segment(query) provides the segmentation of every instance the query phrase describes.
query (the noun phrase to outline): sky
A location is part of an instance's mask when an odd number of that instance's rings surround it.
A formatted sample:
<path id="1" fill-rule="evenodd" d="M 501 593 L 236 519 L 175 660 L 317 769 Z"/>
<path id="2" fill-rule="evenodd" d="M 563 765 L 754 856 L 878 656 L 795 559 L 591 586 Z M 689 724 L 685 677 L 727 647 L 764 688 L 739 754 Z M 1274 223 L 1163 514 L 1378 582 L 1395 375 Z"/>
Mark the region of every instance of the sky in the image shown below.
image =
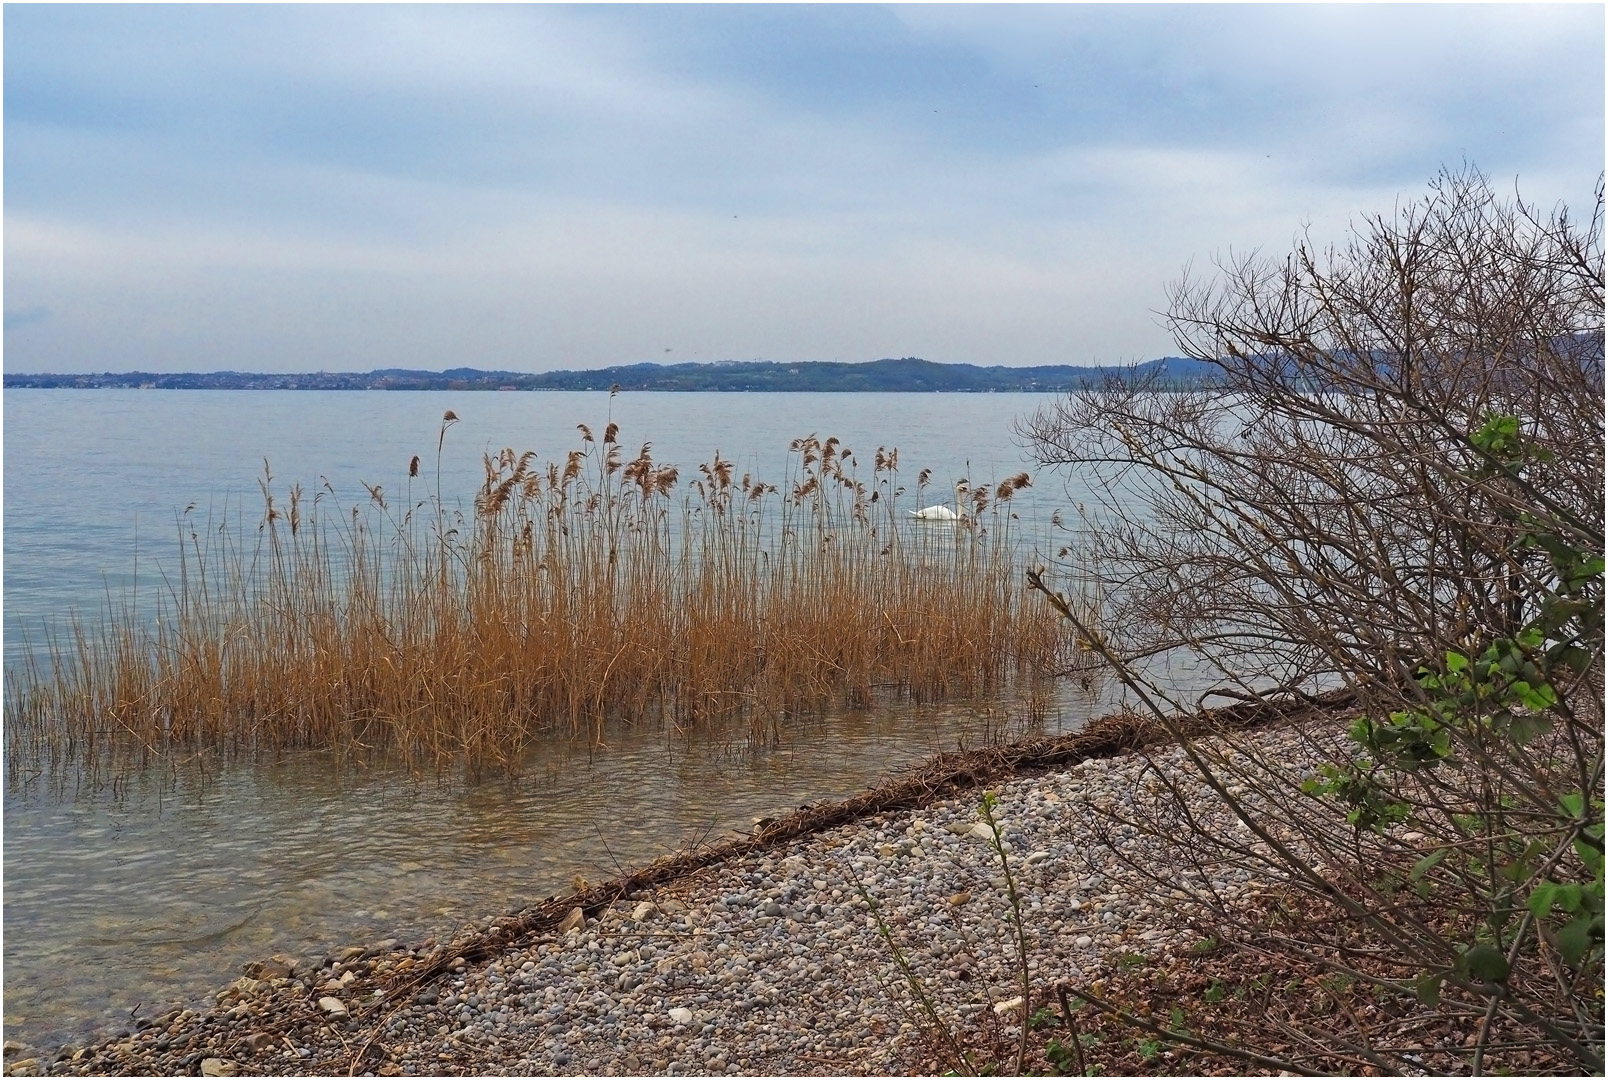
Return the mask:
<path id="1" fill-rule="evenodd" d="M 1476 165 L 1502 191 L 1587 212 L 1604 160 L 1604 7 L 1587 5 L 469 6 L 94 6 L 4 5 L 4 369 L 9 372 L 588 368 L 645 361 L 868 360 L 894 355 L 986 365 L 1123 363 L 1175 353 L 1161 321 L 1169 282 L 1233 253 L 1287 251 L 1299 231 L 1337 240 L 1357 217 L 1423 194 L 1441 166 Z"/>

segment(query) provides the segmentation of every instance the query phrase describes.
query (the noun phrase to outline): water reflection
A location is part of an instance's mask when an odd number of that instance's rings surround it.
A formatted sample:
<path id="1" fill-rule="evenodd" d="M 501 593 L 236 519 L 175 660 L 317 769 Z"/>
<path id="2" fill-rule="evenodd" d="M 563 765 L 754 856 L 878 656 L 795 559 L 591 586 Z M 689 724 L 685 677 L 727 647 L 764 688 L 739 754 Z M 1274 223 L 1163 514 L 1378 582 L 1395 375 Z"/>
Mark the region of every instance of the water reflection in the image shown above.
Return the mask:
<path id="1" fill-rule="evenodd" d="M 594 879 L 803 803 L 854 794 L 901 764 L 1002 730 L 980 705 L 887 709 L 792 724 L 772 746 L 655 731 L 612 735 L 607 749 L 549 742 L 526 757 L 518 782 L 339 764 L 313 754 L 220 768 L 209 757 L 88 785 L 74 772 L 9 776 L 5 799 L 5 1034 L 44 1046 L 106 1030 L 137 1004 L 204 997 L 245 962 L 278 951 L 309 953 L 390 934 L 419 938 L 566 887 L 577 872 Z M 265 457 L 280 480 L 317 491 L 326 477 L 347 505 L 363 501 L 364 480 L 403 493 L 409 457 L 432 450 L 445 408 L 465 418 L 448 439 L 440 490 L 470 498 L 481 482 L 481 451 L 512 445 L 558 461 L 575 443 L 576 421 L 618 420 L 631 447 L 652 439 L 656 458 L 692 468 L 719 447 L 744 470 L 775 481 L 785 474 L 787 440 L 810 431 L 839 436 L 869 459 L 877 445 L 899 445 L 912 508 L 915 475 L 930 466 L 938 489 L 962 475 L 992 484 L 1024 467 L 1009 424 L 1047 398 L 1030 395 L 680 394 L 459 394 L 12 391 L 5 394 L 6 508 L 4 652 L 13 666 L 58 614 L 76 608 L 93 624 L 103 601 L 139 581 L 138 605 L 148 605 L 174 563 L 179 508 L 195 500 L 197 517 L 243 517 L 252 536 L 260 509 L 256 481 Z M 1054 509 L 1087 497 L 1075 479 L 1042 476 L 1014 502 L 1020 534 L 1036 537 Z M 1106 704 L 1070 685 L 1049 729 L 1076 724 Z M 892 431 L 888 411 L 896 401 L 902 420 Z"/>
<path id="2" fill-rule="evenodd" d="M 318 955 L 337 945 L 395 935 L 410 939 L 451 932 L 467 920 L 516 908 L 567 888 L 576 874 L 598 881 L 683 847 L 749 830 L 754 819 L 864 790 L 898 767 L 945 749 L 1023 734 L 1022 709 L 999 702 L 943 706 L 895 706 L 801 721 L 763 747 L 711 734 L 679 735 L 670 730 L 611 732 L 604 747 L 554 740 L 530 752 L 515 776 L 426 775 L 383 765 L 358 767 L 310 753 L 218 770 L 199 762 L 131 775 L 96 790 L 74 790 L 71 777 L 43 775 L 8 789 L 5 806 L 5 1035 L 45 1047 L 115 1031 L 137 1004 L 197 1000 L 226 983 L 241 963 L 279 951 Z M 1064 731 L 1105 709 L 1101 691 L 1069 685 L 1041 730 Z"/>

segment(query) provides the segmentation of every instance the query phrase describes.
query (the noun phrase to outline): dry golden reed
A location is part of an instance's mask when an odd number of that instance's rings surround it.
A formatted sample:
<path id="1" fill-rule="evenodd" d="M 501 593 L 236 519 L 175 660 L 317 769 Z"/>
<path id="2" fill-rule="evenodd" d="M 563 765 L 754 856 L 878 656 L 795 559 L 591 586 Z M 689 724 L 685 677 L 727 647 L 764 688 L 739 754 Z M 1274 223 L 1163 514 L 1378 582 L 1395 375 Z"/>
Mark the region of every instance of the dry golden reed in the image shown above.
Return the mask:
<path id="1" fill-rule="evenodd" d="M 1055 613 L 1023 588 L 1009 499 L 1029 483 L 1026 474 L 964 492 L 970 515 L 963 523 L 917 523 L 901 507 L 897 451 L 879 448 L 865 481 L 850 448 L 811 436 L 792 443 L 787 480 L 780 487 L 740 475 L 718 454 L 688 477 L 652 458 L 649 445 L 627 459 L 611 422 L 599 440 L 582 424 L 580 448 L 547 464 L 509 450 L 485 459 L 485 480 L 471 510 L 451 510 L 435 492 L 394 504 L 379 487 L 370 487 L 367 507 L 341 509 L 329 491 L 310 501 L 294 486 L 280 505 L 265 474 L 263 518 L 250 545 L 224 530 L 189 531 L 157 618 L 141 621 L 124 607 L 91 633 L 78 621 L 47 650 L 52 670 L 29 666 L 10 679 L 5 706 L 12 740 L 88 759 L 116 743 L 166 755 L 187 750 L 380 749 L 413 757 L 511 761 L 529 741 L 555 731 L 599 737 L 608 723 L 668 720 L 680 727 L 738 721 L 762 736 L 796 713 L 898 695 L 923 701 L 981 694 L 1053 671 L 1068 643 Z"/>

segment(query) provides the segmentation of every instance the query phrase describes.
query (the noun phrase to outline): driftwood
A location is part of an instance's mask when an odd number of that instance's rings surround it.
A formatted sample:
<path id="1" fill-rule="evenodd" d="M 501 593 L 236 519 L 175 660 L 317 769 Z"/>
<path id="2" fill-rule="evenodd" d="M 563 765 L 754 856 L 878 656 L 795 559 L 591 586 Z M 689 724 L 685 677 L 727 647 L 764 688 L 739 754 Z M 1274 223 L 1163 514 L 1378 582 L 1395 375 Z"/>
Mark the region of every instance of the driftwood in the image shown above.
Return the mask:
<path id="1" fill-rule="evenodd" d="M 1171 737 L 1160 724 L 1130 711 L 1095 719 L 1075 733 L 1054 737 L 1042 736 L 975 750 L 942 753 L 883 786 L 843 801 L 818 803 L 765 823 L 752 835 L 666 856 L 637 871 L 581 891 L 553 896 L 530 908 L 436 947 L 422 965 L 393 980 L 371 1012 L 410 994 L 452 968 L 456 959 L 474 963 L 555 933 L 578 907 L 587 918 L 611 905 L 724 861 L 781 846 L 795 839 L 881 813 L 925 806 L 953 794 L 1014 776 L 1035 774 L 1093 759 L 1109 758 L 1169 741 Z M 1321 696 L 1252 702 L 1200 712 L 1178 722 L 1185 736 L 1199 737 L 1338 713 L 1351 703 L 1354 695 L 1343 691 Z"/>
<path id="2" fill-rule="evenodd" d="M 351 1035 L 341 1035 L 341 1062 L 351 1074 L 367 1070 L 386 1053 L 378 1041 L 387 1018 L 407 1006 L 422 987 L 457 967 L 455 961 L 478 963 L 513 949 L 562 940 L 562 925 L 576 914 L 589 915 L 728 860 L 780 847 L 798 838 L 885 812 L 915 809 L 1013 776 L 1030 775 L 1165 744 L 1172 739 L 1161 724 L 1130 712 L 1103 717 L 1066 736 L 1030 738 L 1004 745 L 943 754 L 902 772 L 885 785 L 847 800 L 815 804 L 762 825 L 748 836 L 671 855 L 610 882 L 553 897 L 482 929 L 470 929 L 426 954 L 402 953 L 411 963 L 406 970 L 382 977 L 365 962 L 355 965 L 360 973 L 342 997 L 369 1004 L 351 1008 Z M 328 1022 L 319 1010 L 319 974 L 315 971 L 305 992 L 272 995 L 256 1004 L 258 1011 L 249 1029 L 233 1023 L 222 1005 L 198 1017 L 191 1030 L 196 1051 L 185 1058 L 151 1056 L 150 1052 L 119 1056 L 111 1043 L 61 1064 L 60 1071 L 78 1074 L 144 1074 L 191 1067 L 207 1051 L 227 1056 L 249 1035 L 279 1035 L 311 1021 Z M 1203 711 L 1173 723 L 1185 737 L 1197 737 L 1341 715 L 1354 706 L 1351 694 L 1338 693 L 1317 697 L 1293 696 Z M 390 950 L 378 947 L 361 953 L 377 968 Z M 318 1061 L 317 1067 L 335 1066 L 335 1061 Z"/>

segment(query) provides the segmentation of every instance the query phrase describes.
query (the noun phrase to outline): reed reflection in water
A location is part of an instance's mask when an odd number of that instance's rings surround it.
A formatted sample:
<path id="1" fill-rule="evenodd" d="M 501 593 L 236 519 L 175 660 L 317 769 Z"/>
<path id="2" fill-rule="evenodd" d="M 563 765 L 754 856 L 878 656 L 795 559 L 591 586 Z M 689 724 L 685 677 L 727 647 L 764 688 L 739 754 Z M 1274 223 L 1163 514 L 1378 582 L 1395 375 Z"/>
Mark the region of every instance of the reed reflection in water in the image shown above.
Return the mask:
<path id="1" fill-rule="evenodd" d="M 888 694 L 922 702 L 993 693 L 1011 681 L 1049 678 L 1068 662 L 1070 636 L 1052 609 L 1025 593 L 1011 499 L 1031 483 L 1025 472 L 988 487 L 961 481 L 966 517 L 945 523 L 906 520 L 897 451 L 877 447 L 864 480 L 853 451 L 835 438 L 802 437 L 781 486 L 743 475 L 717 453 L 678 494 L 679 468 L 654 461 L 649 445 L 627 460 L 612 422 L 598 439 L 582 424 L 583 447 L 544 465 L 531 453 L 486 455 L 484 483 L 470 513 L 449 510 L 437 493 L 393 502 L 373 486 L 367 508 L 324 506 L 293 485 L 281 501 L 265 475 L 263 516 L 254 538 L 196 526 L 181 541 L 181 558 L 152 624 L 133 607 L 109 610 L 99 629 L 77 621 L 52 643 L 47 662 L 30 664 L 7 682 L 8 753 L 53 763 L 103 763 L 130 750 L 149 759 L 210 748 L 241 752 L 325 747 L 356 756 L 378 750 L 417 760 L 506 765 L 546 733 L 598 733 L 605 724 L 667 720 L 682 729 L 739 723 L 773 738 L 792 717 L 828 707 L 863 707 Z M 448 411 L 437 440 L 440 448 L 457 416 Z M 914 485 L 918 500 L 931 474 L 924 469 Z"/>
<path id="2" fill-rule="evenodd" d="M 277 951 L 316 952 L 356 940 L 452 931 L 464 921 L 566 888 L 577 872 L 595 880 L 692 842 L 808 802 L 849 795 L 877 782 L 889 768 L 1000 730 L 998 717 L 1036 714 L 1052 728 L 1100 711 L 1075 684 L 1042 683 L 1035 697 L 1012 670 L 961 706 L 920 705 L 873 683 L 878 709 L 853 710 L 840 683 L 822 703 L 751 739 L 747 722 L 676 724 L 673 713 L 625 728 L 607 719 L 573 743 L 565 731 L 535 733 L 500 767 L 476 773 L 417 754 L 411 769 L 382 749 L 345 755 L 250 746 L 158 755 L 89 773 L 47 755 L 9 773 L 5 804 L 5 1034 L 42 1045 L 105 1030 L 142 1001 L 196 1000 L 226 984 L 242 963 Z M 655 443 L 653 460 L 709 463 L 713 445 L 741 450 L 730 481 L 740 492 L 743 472 L 774 479 L 773 506 L 808 480 L 776 432 L 837 431 L 855 451 L 847 473 L 872 481 L 878 433 L 888 414 L 887 395 L 573 395 L 52 392 L 6 394 L 6 643 L 9 688 L 27 651 L 19 634 L 74 606 L 94 617 L 97 599 L 139 581 L 138 625 L 147 625 L 157 591 L 175 579 L 172 512 L 196 500 L 190 520 L 205 525 L 208 505 L 228 507 L 201 534 L 248 557 L 256 551 L 258 512 L 224 538 L 216 526 L 233 521 L 264 455 L 311 491 L 328 475 L 345 521 L 359 481 L 388 477 L 384 497 L 395 514 L 438 492 L 474 492 L 476 446 L 497 447 L 529 436 L 563 472 L 576 421 L 607 413 Z M 954 478 L 991 490 L 1022 468 L 1008 437 L 1008 420 L 1032 401 L 1002 396 L 900 395 L 904 457 L 934 468 L 930 492 L 907 474 L 908 493 L 886 505 L 902 510 L 949 497 Z M 1038 484 L 1011 498 L 1009 528 L 1030 549 L 1049 513 Z M 999 537 L 987 521 L 982 536 L 901 521 L 896 531 L 913 545 Z M 430 473 L 439 417 L 448 406 L 467 416 L 448 436 L 441 485 Z M 336 499 L 307 495 L 299 532 L 316 516 L 336 518 Z M 439 509 L 475 522 L 473 498 L 448 495 Z M 414 453 L 425 457 L 410 500 L 405 468 Z M 677 496 L 706 476 L 695 465 L 682 471 Z M 275 510 L 287 514 L 289 484 L 274 481 Z M 604 425 L 582 467 L 596 470 Z M 679 496 L 667 521 L 672 533 L 683 528 Z M 414 520 L 431 526 L 438 504 L 426 503 Z M 853 500 L 837 482 L 811 491 Z"/>
<path id="3" fill-rule="evenodd" d="M 949 748 L 1022 733 L 1005 702 L 962 706 L 903 706 L 801 719 L 778 743 L 626 727 L 607 732 L 607 747 L 555 738 L 526 750 L 516 773 L 476 782 L 461 772 L 424 774 L 381 761 L 359 770 L 324 753 L 296 752 L 262 764 L 209 768 L 206 757 L 164 770 L 127 774 L 95 791 L 73 791 L 73 776 L 41 775 L 8 793 L 6 815 L 6 1035 L 46 1046 L 115 1032 L 132 1009 L 181 998 L 192 1004 L 227 983 L 242 963 L 278 952 L 320 954 L 336 946 L 394 936 L 417 940 L 567 889 L 577 873 L 595 882 L 684 846 L 751 829 L 753 820 L 872 787 L 895 768 Z M 1050 732 L 1071 728 L 1105 707 L 1105 699 L 1072 687 L 1039 727 Z"/>

